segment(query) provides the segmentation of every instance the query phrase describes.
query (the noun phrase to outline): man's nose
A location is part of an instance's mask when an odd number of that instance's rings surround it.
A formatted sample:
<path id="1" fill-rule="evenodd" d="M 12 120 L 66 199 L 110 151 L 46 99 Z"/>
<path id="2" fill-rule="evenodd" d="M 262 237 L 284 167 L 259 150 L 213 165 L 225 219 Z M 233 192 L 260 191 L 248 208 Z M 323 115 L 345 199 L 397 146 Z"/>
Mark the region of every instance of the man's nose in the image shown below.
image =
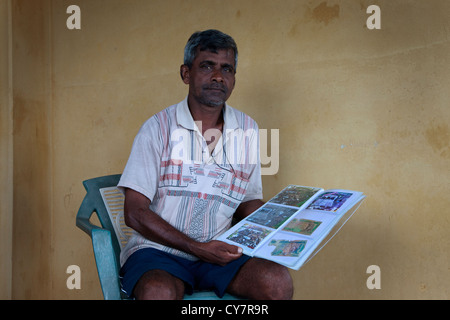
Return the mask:
<path id="1" fill-rule="evenodd" d="M 221 69 L 217 68 L 218 69 L 214 69 L 212 75 L 211 80 L 214 81 L 219 82 L 223 82 L 224 80 L 224 79 Z"/>

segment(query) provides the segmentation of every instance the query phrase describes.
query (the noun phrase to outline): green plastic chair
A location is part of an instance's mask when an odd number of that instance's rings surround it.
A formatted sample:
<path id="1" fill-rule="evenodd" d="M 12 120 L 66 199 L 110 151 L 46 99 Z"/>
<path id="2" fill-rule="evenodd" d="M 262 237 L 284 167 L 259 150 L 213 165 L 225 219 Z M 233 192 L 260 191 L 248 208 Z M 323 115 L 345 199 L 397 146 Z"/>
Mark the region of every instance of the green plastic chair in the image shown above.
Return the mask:
<path id="1" fill-rule="evenodd" d="M 76 226 L 85 232 L 91 237 L 96 265 L 102 291 L 105 300 L 114 300 L 129 299 L 127 295 L 121 290 L 119 281 L 120 259 L 120 252 L 125 245 L 132 231 L 129 227 L 125 225 L 123 210 L 124 196 L 120 190 L 116 187 L 120 179 L 121 175 L 117 174 L 90 179 L 82 182 L 87 192 L 83 200 L 76 217 Z M 185 295 L 185 300 L 220 300 L 214 292 L 204 291 L 200 291 L 190 295 Z M 96 214 L 101 226 L 94 225 L 90 220 L 94 213 Z M 227 300 L 235 300 L 239 298 L 226 294 L 222 299 Z"/>

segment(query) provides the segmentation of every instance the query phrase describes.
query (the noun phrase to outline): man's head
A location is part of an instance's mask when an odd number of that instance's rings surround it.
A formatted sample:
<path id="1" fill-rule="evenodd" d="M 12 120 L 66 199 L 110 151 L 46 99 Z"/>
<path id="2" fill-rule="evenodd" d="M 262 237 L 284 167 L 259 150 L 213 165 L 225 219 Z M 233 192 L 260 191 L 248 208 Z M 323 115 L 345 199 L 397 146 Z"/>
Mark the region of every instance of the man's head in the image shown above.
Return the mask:
<path id="1" fill-rule="evenodd" d="M 184 83 L 189 85 L 189 98 L 194 99 L 199 104 L 211 107 L 222 107 L 234 88 L 238 52 L 235 42 L 231 37 L 217 30 L 206 30 L 206 31 L 194 33 L 190 38 L 185 48 L 184 64 L 180 67 L 180 73 Z"/>
<path id="2" fill-rule="evenodd" d="M 233 51 L 235 63 L 234 68 L 236 72 L 238 57 L 238 52 L 236 43 L 232 37 L 218 30 L 211 29 L 204 31 L 200 32 L 196 32 L 192 34 L 187 43 L 184 50 L 184 64 L 190 68 L 191 68 L 196 57 L 198 52 L 205 51 L 209 51 L 215 53 L 219 50 L 226 50 L 230 49 Z"/>

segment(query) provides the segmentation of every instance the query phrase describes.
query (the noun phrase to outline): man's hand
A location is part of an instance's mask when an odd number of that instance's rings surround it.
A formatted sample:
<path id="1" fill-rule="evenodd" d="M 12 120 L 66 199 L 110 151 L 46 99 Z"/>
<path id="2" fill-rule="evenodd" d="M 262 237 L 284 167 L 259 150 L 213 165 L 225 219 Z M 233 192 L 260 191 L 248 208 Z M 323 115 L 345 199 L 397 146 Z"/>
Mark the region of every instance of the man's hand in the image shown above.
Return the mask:
<path id="1" fill-rule="evenodd" d="M 242 256 L 242 248 L 235 246 L 229 244 L 221 241 L 214 240 L 204 243 L 196 243 L 192 246 L 191 250 L 197 257 L 206 262 L 218 264 L 223 266 L 236 259 Z"/>

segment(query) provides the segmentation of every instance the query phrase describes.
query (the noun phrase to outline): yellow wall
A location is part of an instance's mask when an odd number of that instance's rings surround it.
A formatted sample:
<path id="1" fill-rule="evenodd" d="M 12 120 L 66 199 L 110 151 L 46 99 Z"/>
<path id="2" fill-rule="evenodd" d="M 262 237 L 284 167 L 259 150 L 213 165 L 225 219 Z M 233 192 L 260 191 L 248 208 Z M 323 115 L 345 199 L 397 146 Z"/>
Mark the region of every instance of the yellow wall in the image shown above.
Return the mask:
<path id="1" fill-rule="evenodd" d="M 13 194 L 12 190 L 13 176 L 13 135 L 12 130 L 13 126 L 12 105 L 12 75 L 10 42 L 12 38 L 11 33 L 10 4 L 6 1 L 1 1 L 0 4 L 0 271 L 0 299 L 11 299 L 12 253 L 12 246 Z"/>
<path id="2" fill-rule="evenodd" d="M 363 191 L 368 197 L 361 208 L 336 237 L 300 271 L 293 272 L 296 299 L 450 299 L 449 253 L 450 110 L 448 106 L 450 78 L 450 3 L 445 0 L 276 1 L 146 0 L 7 0 L 0 3 L 1 156 L 1 258 L 0 297 L 18 299 L 95 299 L 101 296 L 89 237 L 75 227 L 75 216 L 85 192 L 81 182 L 92 177 L 121 172 L 126 162 L 133 139 L 143 121 L 159 110 L 183 99 L 188 92 L 178 75 L 185 43 L 192 32 L 208 28 L 216 28 L 232 35 L 238 44 L 240 55 L 236 88 L 229 103 L 254 117 L 263 129 L 280 129 L 280 168 L 277 174 L 263 177 L 266 200 L 289 183 Z M 375 3 L 381 7 L 382 30 L 368 30 L 366 7 Z M 66 288 L 66 267 L 74 264 L 81 267 L 81 291 Z M 81 7 L 81 30 L 68 30 L 66 8 L 74 3 Z M 381 269 L 381 290 L 368 290 L 366 268 L 377 264 Z M 13 93 L 3 83 L 11 84 Z"/>

